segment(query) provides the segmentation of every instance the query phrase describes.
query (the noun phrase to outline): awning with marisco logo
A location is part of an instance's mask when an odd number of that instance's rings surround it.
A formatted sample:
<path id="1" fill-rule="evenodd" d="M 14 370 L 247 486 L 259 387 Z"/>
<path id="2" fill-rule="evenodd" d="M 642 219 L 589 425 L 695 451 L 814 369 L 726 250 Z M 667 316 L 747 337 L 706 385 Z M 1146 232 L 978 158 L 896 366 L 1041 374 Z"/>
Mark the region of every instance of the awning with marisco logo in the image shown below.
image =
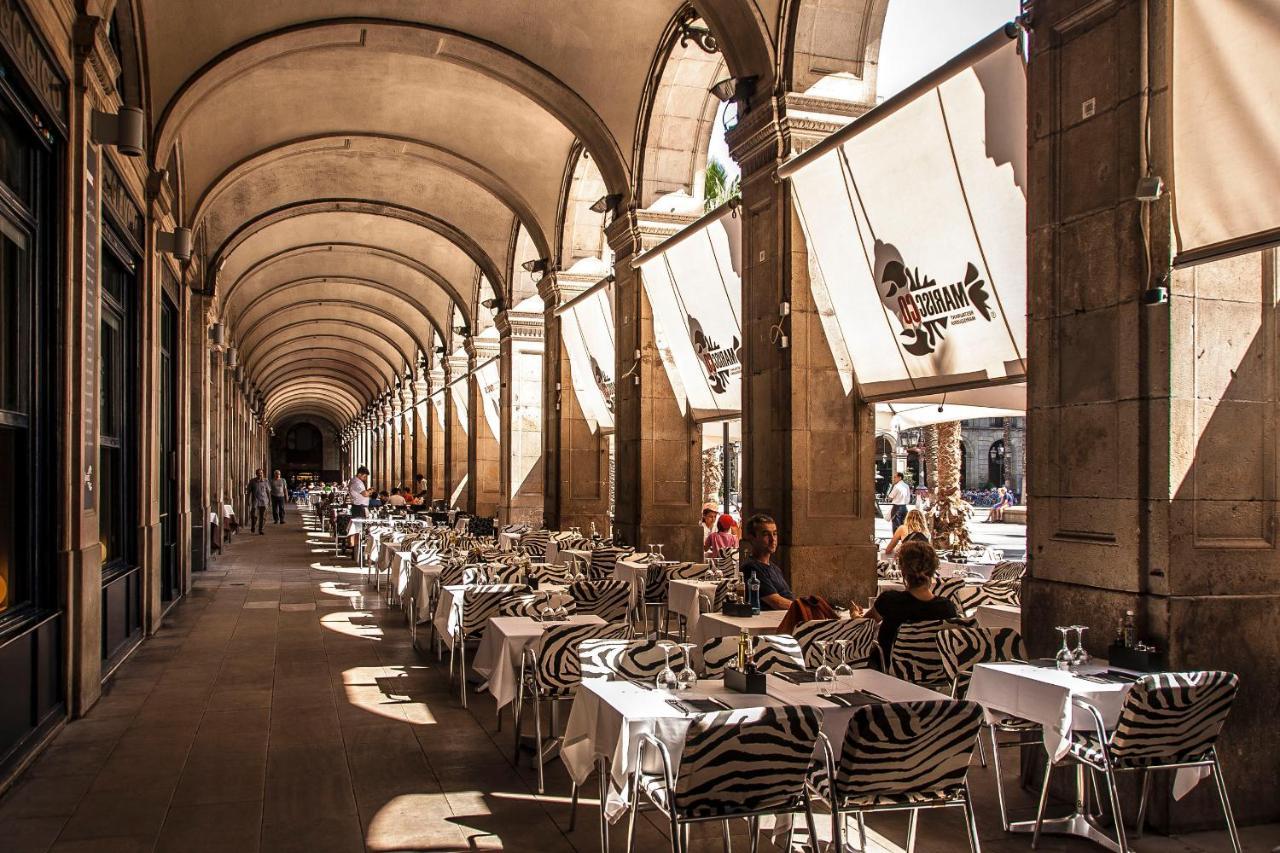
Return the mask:
<path id="1" fill-rule="evenodd" d="M 639 270 L 653 313 L 656 342 L 679 405 L 697 421 L 738 417 L 741 409 L 741 236 L 735 201 L 718 208 L 632 261 Z"/>
<path id="2" fill-rule="evenodd" d="M 482 412 L 494 439 L 501 439 L 501 381 L 499 356 L 494 356 L 476 367 L 474 373 L 482 402 Z"/>
<path id="3" fill-rule="evenodd" d="M 561 323 L 561 340 L 568 353 L 572 384 L 579 405 L 593 432 L 600 431 L 611 432 L 614 427 L 615 362 L 616 358 L 612 301 L 612 287 L 609 279 L 605 279 L 567 302 L 557 310 Z"/>
<path id="4" fill-rule="evenodd" d="M 1026 372 L 1026 76 L 1011 31 L 1002 29 L 898 95 L 890 99 L 779 169 L 779 175 L 790 179 L 795 204 L 807 241 L 811 289 L 847 393 L 857 388 L 863 399 L 878 400 L 1021 381 Z"/>

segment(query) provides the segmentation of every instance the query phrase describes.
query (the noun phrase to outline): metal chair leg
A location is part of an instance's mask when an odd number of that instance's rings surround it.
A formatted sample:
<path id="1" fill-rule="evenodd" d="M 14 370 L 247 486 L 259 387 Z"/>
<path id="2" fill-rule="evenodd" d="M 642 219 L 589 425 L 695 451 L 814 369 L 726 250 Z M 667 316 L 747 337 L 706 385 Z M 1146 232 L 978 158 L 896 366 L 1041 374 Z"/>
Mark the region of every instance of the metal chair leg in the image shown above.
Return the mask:
<path id="1" fill-rule="evenodd" d="M 466 641 L 465 636 L 459 634 L 458 646 L 460 654 L 460 662 L 459 677 L 461 702 L 463 709 L 467 708 L 467 696 Z"/>
<path id="2" fill-rule="evenodd" d="M 1119 794 L 1113 769 L 1108 765 L 1105 772 L 1106 783 L 1115 825 L 1120 853 L 1129 853 L 1126 829 L 1124 825 L 1123 816 L 1119 798 Z"/>
<path id="3" fill-rule="evenodd" d="M 639 775 L 638 771 L 631 781 L 631 800 L 628 811 L 627 853 L 634 853 L 636 819 L 639 807 Z M 606 848 L 602 853 L 608 853 Z M 673 839 L 673 851 L 675 843 Z M 603 801 L 601 806 L 603 811 Z"/>
<path id="4" fill-rule="evenodd" d="M 810 798 L 806 796 L 804 802 L 804 809 L 809 837 L 809 846 L 813 853 L 818 853 L 819 847 L 817 828 Z M 789 837 L 787 849 L 791 850 L 790 835 Z"/>
<path id="5" fill-rule="evenodd" d="M 568 831 L 572 832 L 576 825 L 576 816 L 578 804 L 579 790 L 579 785 L 574 781 L 571 785 L 571 801 L 570 805 L 571 811 L 568 826 Z"/>
<path id="6" fill-rule="evenodd" d="M 722 840 L 724 853 L 732 853 L 731 836 L 728 820 L 726 820 L 721 822 L 722 832 Z"/>
<path id="7" fill-rule="evenodd" d="M 1047 801 L 1051 771 L 1053 766 L 1052 758 L 1049 758 L 1046 765 L 1043 783 L 1038 805 L 1031 844 L 1032 850 L 1037 848 L 1042 827 L 1044 812 Z"/>
<path id="8" fill-rule="evenodd" d="M 974 811 L 971 793 L 966 782 L 965 789 L 964 812 L 970 848 L 970 853 L 980 853 L 980 843 L 976 823 L 976 817 Z M 998 753 L 993 757 L 998 763 Z"/>
<path id="9" fill-rule="evenodd" d="M 915 844 L 919 813 L 919 809 L 912 809 L 909 814 L 906 853 L 915 853 Z"/>
<path id="10" fill-rule="evenodd" d="M 1234 853 L 1241 853 L 1242 849 L 1239 835 L 1227 791 L 1219 760 L 1214 748 L 1213 753 L 1213 764 L 1212 771 L 1217 787 Z"/>
<path id="11" fill-rule="evenodd" d="M 988 731 L 992 747 L 992 756 L 1002 828 L 1005 832 L 1009 832 L 1010 824 L 1007 809 L 1000 762 L 999 745 L 994 726 L 990 726 Z"/>
<path id="12" fill-rule="evenodd" d="M 534 735 L 534 748 L 538 779 L 538 794 L 544 793 L 543 745 L 541 718 L 541 707 L 542 703 L 537 695 L 533 696 L 535 730 Z"/>
<path id="13" fill-rule="evenodd" d="M 866 853 L 867 848 L 866 835 L 866 830 L 865 817 L 863 813 L 859 812 L 857 815 L 857 821 L 859 833 L 860 847 L 861 853 Z"/>
<path id="14" fill-rule="evenodd" d="M 1134 839 L 1141 839 L 1144 829 L 1145 817 L 1149 798 L 1150 778 L 1150 769 L 1144 769 L 1142 773 L 1142 778 L 1139 803 L 1134 830 Z"/>
<path id="15" fill-rule="evenodd" d="M 749 847 L 750 853 L 758 853 L 759 829 L 757 816 L 748 817 Z"/>
<path id="16" fill-rule="evenodd" d="M 987 766 L 987 759 L 984 744 L 980 736 L 977 740 L 978 754 L 980 765 L 984 770 Z M 998 762 L 998 753 L 992 758 Z M 993 753 L 995 752 L 995 748 L 993 746 Z"/>

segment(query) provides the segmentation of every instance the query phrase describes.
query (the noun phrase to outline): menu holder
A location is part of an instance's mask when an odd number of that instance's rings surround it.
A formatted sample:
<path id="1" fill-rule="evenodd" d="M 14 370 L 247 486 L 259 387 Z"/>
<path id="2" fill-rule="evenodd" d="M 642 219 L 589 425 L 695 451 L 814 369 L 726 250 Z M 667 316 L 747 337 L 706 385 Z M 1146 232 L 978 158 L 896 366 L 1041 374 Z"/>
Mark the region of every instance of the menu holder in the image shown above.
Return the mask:
<path id="1" fill-rule="evenodd" d="M 767 681 L 765 673 L 759 671 L 745 672 L 731 667 L 724 670 L 724 686 L 733 692 L 748 694 L 767 694 Z"/>
<path id="2" fill-rule="evenodd" d="M 1109 663 L 1122 669 L 1143 673 L 1159 672 L 1164 670 L 1166 665 L 1163 652 L 1142 650 L 1114 644 L 1109 647 L 1107 658 Z"/>
<path id="3" fill-rule="evenodd" d="M 738 602 L 725 602 L 722 609 L 722 614 L 726 616 L 735 617 L 749 617 L 753 615 L 753 610 L 750 604 Z"/>

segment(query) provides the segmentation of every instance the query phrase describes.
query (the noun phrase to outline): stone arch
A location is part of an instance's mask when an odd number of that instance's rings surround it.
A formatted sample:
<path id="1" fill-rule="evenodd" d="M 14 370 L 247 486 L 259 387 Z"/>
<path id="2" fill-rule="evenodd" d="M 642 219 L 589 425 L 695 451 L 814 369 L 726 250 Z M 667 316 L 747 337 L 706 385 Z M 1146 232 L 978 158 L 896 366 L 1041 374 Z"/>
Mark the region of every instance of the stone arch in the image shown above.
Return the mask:
<path id="1" fill-rule="evenodd" d="M 877 69 L 881 34 L 890 0 L 785 0 L 781 9 L 777 76 L 781 87 L 787 92 L 807 93 L 836 74 L 846 82 L 838 93 L 831 91 L 825 95 L 872 106 L 875 102 Z"/>
<path id="2" fill-rule="evenodd" d="M 560 208 L 555 239 L 557 269 L 568 269 L 584 257 L 606 258 L 609 251 L 604 231 L 606 214 L 592 211 L 590 206 L 607 193 L 607 188 L 598 168 L 584 147 L 576 145 L 568 159 L 562 186 Z"/>
<path id="3" fill-rule="evenodd" d="M 111 12 L 109 38 L 120 65 L 120 78 L 115 82 L 123 106 L 142 108 L 145 114 L 150 115 L 150 109 L 148 88 L 145 84 L 145 53 L 143 49 L 141 16 L 135 7 L 136 0 L 117 0 Z"/>

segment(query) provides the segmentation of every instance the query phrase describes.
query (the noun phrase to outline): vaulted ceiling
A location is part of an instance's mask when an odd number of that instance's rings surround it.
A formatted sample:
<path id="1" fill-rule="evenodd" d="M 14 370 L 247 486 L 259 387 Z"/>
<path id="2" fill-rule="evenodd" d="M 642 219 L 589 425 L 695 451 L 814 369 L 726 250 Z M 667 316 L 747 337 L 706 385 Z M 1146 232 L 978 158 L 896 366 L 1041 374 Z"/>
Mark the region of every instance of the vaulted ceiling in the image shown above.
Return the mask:
<path id="1" fill-rule="evenodd" d="M 344 424 L 439 345 L 452 353 L 460 344 L 454 325 L 478 332 L 493 321 L 482 302 L 495 296 L 508 303 L 531 288 L 511 273 L 526 258 L 556 257 L 557 218 L 577 150 L 586 149 L 606 190 L 630 199 L 648 79 L 681 0 L 301 0 L 137 1 L 145 99 L 153 119 L 152 158 L 157 169 L 178 162 L 184 186 L 182 220 L 200 235 L 225 321 L 241 352 L 246 378 L 266 395 L 268 416 L 277 419 L 302 411 L 323 411 L 333 423 Z M 731 67 L 749 65 L 768 73 L 780 0 L 704 0 L 697 8 L 714 30 L 755 33 L 723 49 Z"/>

